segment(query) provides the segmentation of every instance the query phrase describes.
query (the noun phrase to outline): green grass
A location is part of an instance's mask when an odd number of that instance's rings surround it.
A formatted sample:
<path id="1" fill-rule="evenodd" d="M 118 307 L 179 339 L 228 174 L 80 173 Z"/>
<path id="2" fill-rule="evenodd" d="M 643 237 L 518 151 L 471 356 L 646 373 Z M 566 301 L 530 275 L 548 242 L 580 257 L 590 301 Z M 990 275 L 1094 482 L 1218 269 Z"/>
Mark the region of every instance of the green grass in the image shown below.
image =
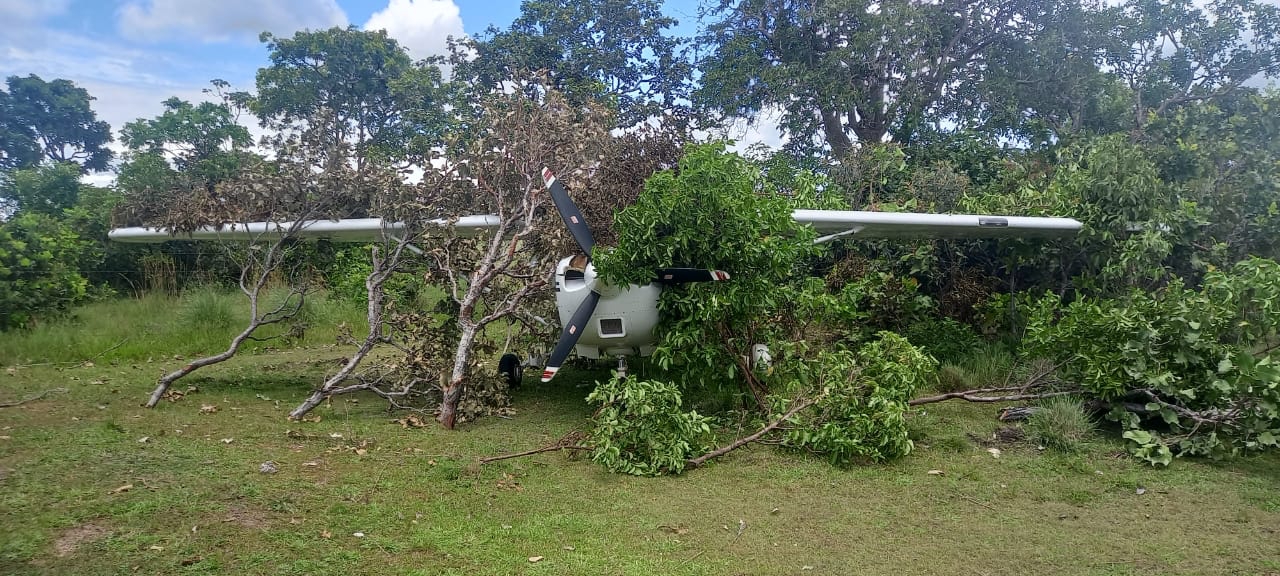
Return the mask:
<path id="1" fill-rule="evenodd" d="M 1064 452 L 1073 452 L 1081 449 L 1081 445 L 1093 432 L 1095 425 L 1080 399 L 1072 397 L 1053 397 L 1039 403 L 1040 410 L 1033 413 L 1027 421 L 1026 428 L 1031 440 L 1044 448 Z"/>
<path id="2" fill-rule="evenodd" d="M 44 323 L 26 331 L 0 333 L 0 365 L 7 366 L 41 363 L 76 363 L 91 359 L 96 362 L 161 360 L 166 357 L 216 353 L 224 350 L 233 336 L 245 327 L 248 321 L 247 299 L 240 293 L 199 287 L 179 298 L 151 295 L 134 299 L 117 299 L 93 303 L 75 310 L 71 316 Z M 293 345 L 331 344 L 335 341 L 337 324 L 345 322 L 358 337 L 366 329 L 365 314 L 362 306 L 328 298 L 323 292 L 308 295 L 300 317 L 308 326 L 301 341 L 246 342 L 243 351 L 248 353 Z M 285 296 L 284 290 L 265 294 L 262 307 L 277 305 Z M 288 332 L 287 323 L 261 328 L 262 337 Z"/>
<path id="3" fill-rule="evenodd" d="M 548 386 L 531 376 L 514 397 L 515 416 L 482 420 L 454 430 L 402 427 L 374 396 L 343 397 L 316 409 L 320 422 L 288 422 L 285 417 L 347 350 L 315 339 L 310 346 L 249 354 L 192 376 L 200 391 L 152 410 L 139 408 L 160 370 L 180 364 L 170 357 L 186 343 L 152 340 L 154 362 L 99 361 L 93 366 L 12 366 L 12 350 L 36 350 L 24 338 L 54 338 L 38 332 L 0 335 L 8 369 L 0 374 L 0 403 L 60 385 L 70 390 L 0 412 L 0 574 L 927 574 L 1273 574 L 1280 569 L 1280 459 L 1274 455 L 1219 462 L 1178 460 L 1168 469 L 1154 469 L 1123 455 L 1123 446 L 1104 435 L 1073 453 L 1039 453 L 1031 443 L 993 444 L 994 410 L 989 406 L 937 403 L 910 412 L 914 454 L 887 465 L 835 468 L 818 459 L 759 445 L 738 451 L 712 466 L 677 477 L 649 479 L 608 474 L 589 461 L 554 452 L 480 466 L 477 457 L 538 447 L 583 424 L 588 414 L 579 384 L 605 377 L 605 371 L 565 370 Z M 157 300 L 136 312 L 160 325 L 179 320 L 184 302 Z M 267 459 L 279 465 L 276 475 L 257 472 Z M 87 323 L 105 312 L 85 310 L 79 320 Z"/>

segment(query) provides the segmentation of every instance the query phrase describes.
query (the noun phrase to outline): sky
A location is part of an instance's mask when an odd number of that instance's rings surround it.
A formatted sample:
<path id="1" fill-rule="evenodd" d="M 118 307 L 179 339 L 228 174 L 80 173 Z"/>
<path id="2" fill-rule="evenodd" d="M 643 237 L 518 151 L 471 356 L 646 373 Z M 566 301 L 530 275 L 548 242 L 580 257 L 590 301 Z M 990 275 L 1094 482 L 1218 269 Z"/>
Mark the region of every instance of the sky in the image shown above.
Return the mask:
<path id="1" fill-rule="evenodd" d="M 161 114 L 161 102 L 173 95 L 193 102 L 209 98 L 201 92 L 215 78 L 229 81 L 233 90 L 251 90 L 257 69 L 267 64 L 267 50 L 257 37 L 264 29 L 285 38 L 300 30 L 352 25 L 367 29 L 385 29 L 416 58 L 443 53 L 447 37 L 479 34 L 491 25 L 506 28 L 520 13 L 520 1 L 472 0 L 0 0 L 0 77 L 36 75 L 46 80 L 65 78 L 88 90 L 99 119 L 106 120 L 117 131 L 127 122 Z M 697 0 L 667 0 L 663 10 L 681 21 L 677 33 L 689 35 L 697 30 Z M 778 141 L 776 129 L 766 133 L 739 131 L 744 141 Z"/>

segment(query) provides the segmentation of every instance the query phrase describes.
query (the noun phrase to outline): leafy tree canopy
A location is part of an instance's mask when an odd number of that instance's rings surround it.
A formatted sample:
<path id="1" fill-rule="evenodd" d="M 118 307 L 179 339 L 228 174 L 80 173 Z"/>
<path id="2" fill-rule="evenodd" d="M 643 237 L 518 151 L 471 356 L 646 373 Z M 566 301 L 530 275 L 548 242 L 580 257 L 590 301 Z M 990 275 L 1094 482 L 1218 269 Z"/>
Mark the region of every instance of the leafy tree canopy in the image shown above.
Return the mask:
<path id="1" fill-rule="evenodd" d="M 112 141 L 110 126 L 104 121 L 99 121 L 90 106 L 92 98 L 87 91 L 68 80 L 58 79 L 48 82 L 33 74 L 26 77 L 12 76 L 7 79 L 7 92 L 0 90 L 0 169 L 29 167 L 46 160 L 54 162 L 76 162 L 82 171 L 107 170 L 113 154 L 105 145 Z"/>
<path id="2" fill-rule="evenodd" d="M 619 112 L 617 123 L 621 126 L 632 126 L 650 117 L 684 107 L 692 70 L 683 53 L 686 41 L 665 32 L 677 24 L 676 20 L 663 14 L 659 0 L 572 0 L 566 1 L 526 0 L 521 7 L 521 14 L 507 30 L 489 29 L 483 37 L 468 46 L 474 53 L 474 59 L 455 59 L 460 78 L 492 87 L 510 79 L 515 71 L 548 70 L 555 87 L 579 104 L 591 100 L 612 101 Z"/>

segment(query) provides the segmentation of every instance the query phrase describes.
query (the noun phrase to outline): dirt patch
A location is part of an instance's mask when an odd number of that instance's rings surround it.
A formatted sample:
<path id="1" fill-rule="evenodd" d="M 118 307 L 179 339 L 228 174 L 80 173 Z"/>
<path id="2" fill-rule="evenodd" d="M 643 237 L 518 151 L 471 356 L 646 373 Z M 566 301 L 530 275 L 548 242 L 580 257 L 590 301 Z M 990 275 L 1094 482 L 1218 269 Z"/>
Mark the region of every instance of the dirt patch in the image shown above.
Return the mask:
<path id="1" fill-rule="evenodd" d="M 96 523 L 87 523 L 67 529 L 54 541 L 55 556 L 64 557 L 74 554 L 83 546 L 103 538 L 109 534 L 108 529 Z"/>
<path id="2" fill-rule="evenodd" d="M 267 528 L 271 522 L 269 516 L 264 512 L 243 507 L 244 506 L 234 505 L 229 508 L 222 521 L 228 523 L 234 523 L 241 527 L 248 529 L 259 530 Z"/>

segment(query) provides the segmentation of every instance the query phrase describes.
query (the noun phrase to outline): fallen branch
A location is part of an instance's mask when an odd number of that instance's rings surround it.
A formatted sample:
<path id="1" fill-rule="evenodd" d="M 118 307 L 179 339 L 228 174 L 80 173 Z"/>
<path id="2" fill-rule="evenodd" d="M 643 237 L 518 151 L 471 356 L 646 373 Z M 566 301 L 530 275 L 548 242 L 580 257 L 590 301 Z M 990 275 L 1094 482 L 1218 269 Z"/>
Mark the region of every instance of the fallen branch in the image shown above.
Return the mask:
<path id="1" fill-rule="evenodd" d="M 594 447 L 578 444 L 587 436 L 582 432 L 577 430 L 573 430 L 553 443 L 539 448 L 521 452 L 489 457 L 485 457 L 478 459 L 481 465 L 492 462 L 526 456 L 547 452 L 563 450 L 592 450 Z"/>
<path id="2" fill-rule="evenodd" d="M 548 452 L 566 450 L 575 450 L 584 451 L 594 449 L 590 446 L 574 445 L 561 445 L 559 443 L 521 452 L 480 458 L 479 463 L 483 465 L 492 462 L 532 455 Z"/>
<path id="3" fill-rule="evenodd" d="M 67 388 L 60 387 L 43 391 L 39 393 L 16 401 L 0 403 L 0 408 L 6 408 L 18 406 L 24 404 L 38 400 L 52 393 L 64 393 L 69 392 Z"/>
<path id="4" fill-rule="evenodd" d="M 775 429 L 800 411 L 816 403 L 820 397 L 802 400 L 796 403 L 778 419 L 770 423 L 752 435 L 740 439 L 728 445 L 687 461 L 686 465 L 691 468 L 695 468 L 704 464 L 709 460 L 726 454 L 758 439 Z"/>
<path id="5" fill-rule="evenodd" d="M 999 391 L 999 389 L 980 389 L 967 391 L 949 393 L 913 399 L 909 401 L 908 405 L 913 406 L 939 402 L 954 399 L 961 399 L 971 402 L 1006 402 L 1032 400 L 1076 394 L 1080 392 L 1075 390 L 996 396 L 982 396 L 981 394 Z"/>

